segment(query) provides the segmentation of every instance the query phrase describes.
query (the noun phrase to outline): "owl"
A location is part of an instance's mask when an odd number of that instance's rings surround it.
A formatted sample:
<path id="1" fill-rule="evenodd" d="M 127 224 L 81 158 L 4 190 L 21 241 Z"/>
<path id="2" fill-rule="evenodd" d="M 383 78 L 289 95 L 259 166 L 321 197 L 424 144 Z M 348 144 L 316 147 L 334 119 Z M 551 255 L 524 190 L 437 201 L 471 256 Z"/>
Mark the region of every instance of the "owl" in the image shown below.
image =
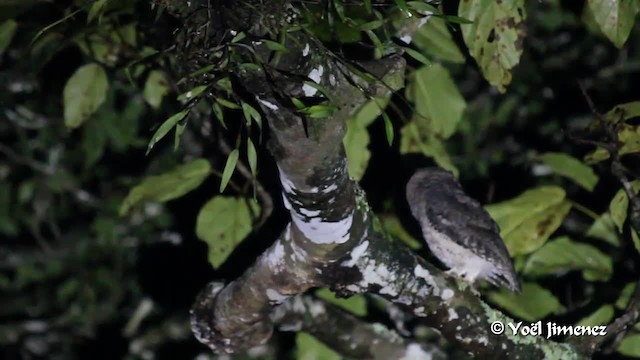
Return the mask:
<path id="1" fill-rule="evenodd" d="M 499 227 L 479 203 L 465 194 L 460 184 L 452 173 L 440 168 L 433 167 L 419 170 L 410 179 L 406 188 L 406 197 L 412 213 L 419 223 L 425 240 L 432 253 L 445 265 L 449 268 L 449 272 L 464 279 L 472 285 L 476 279 L 484 279 L 495 286 L 504 286 L 515 292 L 520 292 L 520 286 L 511 259 L 504 243 L 499 234 Z"/>

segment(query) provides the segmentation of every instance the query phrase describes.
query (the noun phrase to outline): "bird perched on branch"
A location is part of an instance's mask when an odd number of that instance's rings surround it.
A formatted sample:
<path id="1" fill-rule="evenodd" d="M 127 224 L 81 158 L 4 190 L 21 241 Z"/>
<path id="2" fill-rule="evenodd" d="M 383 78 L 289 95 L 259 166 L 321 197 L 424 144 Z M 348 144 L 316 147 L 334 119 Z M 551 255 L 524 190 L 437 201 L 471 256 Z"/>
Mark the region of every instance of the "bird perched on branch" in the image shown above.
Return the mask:
<path id="1" fill-rule="evenodd" d="M 497 286 L 504 286 L 515 292 L 520 292 L 520 286 L 510 257 L 506 247 L 499 234 L 499 227 L 479 203 L 465 194 L 460 184 L 452 173 L 440 168 L 433 167 L 419 170 L 410 179 L 406 188 L 406 196 L 413 215 L 420 223 L 425 240 L 432 253 L 445 265 L 450 268 L 449 272 L 461 277 L 471 284 L 478 279 L 484 279 Z"/>

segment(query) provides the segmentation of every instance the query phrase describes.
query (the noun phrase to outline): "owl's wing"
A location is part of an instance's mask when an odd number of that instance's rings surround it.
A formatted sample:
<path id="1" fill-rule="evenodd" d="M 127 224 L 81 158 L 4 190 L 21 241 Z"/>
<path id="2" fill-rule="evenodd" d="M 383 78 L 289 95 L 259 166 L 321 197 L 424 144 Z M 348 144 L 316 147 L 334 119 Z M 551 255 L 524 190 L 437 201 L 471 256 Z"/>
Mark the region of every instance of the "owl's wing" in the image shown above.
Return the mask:
<path id="1" fill-rule="evenodd" d="M 518 290 L 517 278 L 507 249 L 500 235 L 500 230 L 498 226 L 485 209 L 475 200 L 465 194 L 462 188 L 454 178 L 449 181 L 440 181 L 436 184 L 432 183 L 419 190 L 420 194 L 414 194 L 419 197 L 413 201 L 422 202 L 414 214 L 424 227 L 423 221 L 427 221 L 432 229 L 443 234 L 448 238 L 482 258 L 490 262 L 507 274 L 509 278 L 492 278 L 487 280 L 497 285 L 503 285 Z M 424 215 L 424 219 L 419 218 Z"/>

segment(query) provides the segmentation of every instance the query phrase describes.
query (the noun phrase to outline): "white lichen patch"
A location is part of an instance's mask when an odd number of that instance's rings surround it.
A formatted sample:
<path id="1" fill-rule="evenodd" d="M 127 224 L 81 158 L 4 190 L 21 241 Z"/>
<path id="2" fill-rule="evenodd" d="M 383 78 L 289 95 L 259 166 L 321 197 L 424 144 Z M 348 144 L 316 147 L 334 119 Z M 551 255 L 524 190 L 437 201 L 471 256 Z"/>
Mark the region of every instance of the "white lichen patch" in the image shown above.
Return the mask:
<path id="1" fill-rule="evenodd" d="M 353 212 L 348 215 L 344 218 L 338 221 L 333 222 L 327 221 L 321 218 L 311 218 L 301 217 L 297 212 L 292 212 L 292 219 L 294 223 L 303 234 L 312 242 L 318 244 L 330 244 L 334 243 L 339 244 L 343 243 L 349 240 L 350 236 L 350 232 L 353 220 Z"/>
<path id="2" fill-rule="evenodd" d="M 489 342 L 487 337 L 486 336 L 483 336 L 479 337 L 476 341 L 481 344 L 487 346 Z"/>
<path id="3" fill-rule="evenodd" d="M 400 40 L 406 44 L 410 44 L 412 40 L 412 36 L 407 34 L 406 34 L 402 36 L 401 35 Z"/>
<path id="4" fill-rule="evenodd" d="M 283 263 L 283 261 L 285 253 L 283 244 L 279 241 L 278 241 L 272 251 L 269 252 L 267 256 L 267 262 L 271 268 L 275 267 L 278 265 Z"/>
<path id="5" fill-rule="evenodd" d="M 265 106 L 266 107 L 271 110 L 278 110 L 278 106 L 266 100 L 257 97 L 258 102 Z"/>
<path id="6" fill-rule="evenodd" d="M 426 309 L 422 306 L 421 306 L 414 309 L 413 312 L 416 316 L 424 316 L 426 315 L 425 310 Z"/>
<path id="7" fill-rule="evenodd" d="M 282 294 L 277 291 L 278 290 L 272 289 L 267 289 L 266 291 L 266 295 L 268 299 L 272 302 L 280 303 L 290 297 Z"/>
<path id="8" fill-rule="evenodd" d="M 430 285 L 434 287 L 435 287 L 435 281 L 433 277 L 429 271 L 418 264 L 414 269 L 414 275 L 419 278 L 423 278 Z"/>
<path id="9" fill-rule="evenodd" d="M 457 313 L 454 308 L 449 308 L 448 311 L 448 320 L 451 321 L 458 319 L 459 317 Z"/>
<path id="10" fill-rule="evenodd" d="M 320 215 L 320 210 L 309 210 L 304 208 L 300 208 L 299 211 L 300 214 L 310 217 L 314 217 Z"/>
<path id="11" fill-rule="evenodd" d="M 444 289 L 441 294 L 441 298 L 444 300 L 447 300 L 453 297 L 454 293 L 452 289 L 447 289 L 449 288 L 445 289 Z"/>
<path id="12" fill-rule="evenodd" d="M 335 86 L 336 84 L 336 79 L 334 75 L 332 74 L 330 74 L 329 77 L 329 82 L 331 86 Z"/>
<path id="13" fill-rule="evenodd" d="M 305 57 L 309 54 L 310 48 L 309 43 L 306 43 L 304 48 L 303 49 L 302 53 L 303 57 Z"/>
<path id="14" fill-rule="evenodd" d="M 377 285 L 381 287 L 379 291 L 380 294 L 386 294 L 392 296 L 398 296 L 398 291 L 394 283 L 395 275 L 388 269 L 386 264 L 382 263 L 378 264 L 374 259 L 370 259 L 366 265 L 361 271 L 363 278 L 359 284 L 365 288 L 371 285 Z"/>
<path id="15" fill-rule="evenodd" d="M 312 81 L 319 84 L 324 71 L 323 65 L 319 65 L 317 69 L 312 69 L 308 76 Z M 314 96 L 317 92 L 318 90 L 314 87 L 307 84 L 304 84 L 302 89 L 305 95 L 305 96 L 309 97 Z"/>
<path id="16" fill-rule="evenodd" d="M 325 313 L 326 311 L 325 307 L 322 302 L 317 301 L 312 303 L 309 307 L 309 312 L 313 317 L 317 317 Z"/>
<path id="17" fill-rule="evenodd" d="M 369 241 L 365 241 L 353 248 L 351 252 L 351 258 L 348 260 L 343 262 L 341 265 L 347 267 L 353 267 L 366 251 L 367 250 L 369 245 Z"/>
<path id="18" fill-rule="evenodd" d="M 432 359 L 432 354 L 424 350 L 419 344 L 415 343 L 411 343 L 407 345 L 405 355 L 399 360 L 428 360 Z"/>

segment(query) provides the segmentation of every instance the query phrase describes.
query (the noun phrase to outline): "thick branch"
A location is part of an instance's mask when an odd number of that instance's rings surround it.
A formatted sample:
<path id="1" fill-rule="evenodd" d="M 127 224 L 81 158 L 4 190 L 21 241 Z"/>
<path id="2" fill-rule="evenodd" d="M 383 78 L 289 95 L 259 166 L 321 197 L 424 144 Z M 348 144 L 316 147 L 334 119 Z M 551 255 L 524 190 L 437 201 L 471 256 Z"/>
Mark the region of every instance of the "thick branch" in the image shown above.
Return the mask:
<path id="1" fill-rule="evenodd" d="M 298 296 L 284 303 L 275 309 L 271 319 L 284 331 L 306 331 L 341 354 L 351 358 L 379 360 L 410 358 L 414 359 L 418 356 L 435 360 L 447 358 L 437 346 L 430 344 L 409 343 L 396 333 L 379 324 L 372 324 L 363 321 L 343 311 L 332 305 L 308 296 Z"/>

